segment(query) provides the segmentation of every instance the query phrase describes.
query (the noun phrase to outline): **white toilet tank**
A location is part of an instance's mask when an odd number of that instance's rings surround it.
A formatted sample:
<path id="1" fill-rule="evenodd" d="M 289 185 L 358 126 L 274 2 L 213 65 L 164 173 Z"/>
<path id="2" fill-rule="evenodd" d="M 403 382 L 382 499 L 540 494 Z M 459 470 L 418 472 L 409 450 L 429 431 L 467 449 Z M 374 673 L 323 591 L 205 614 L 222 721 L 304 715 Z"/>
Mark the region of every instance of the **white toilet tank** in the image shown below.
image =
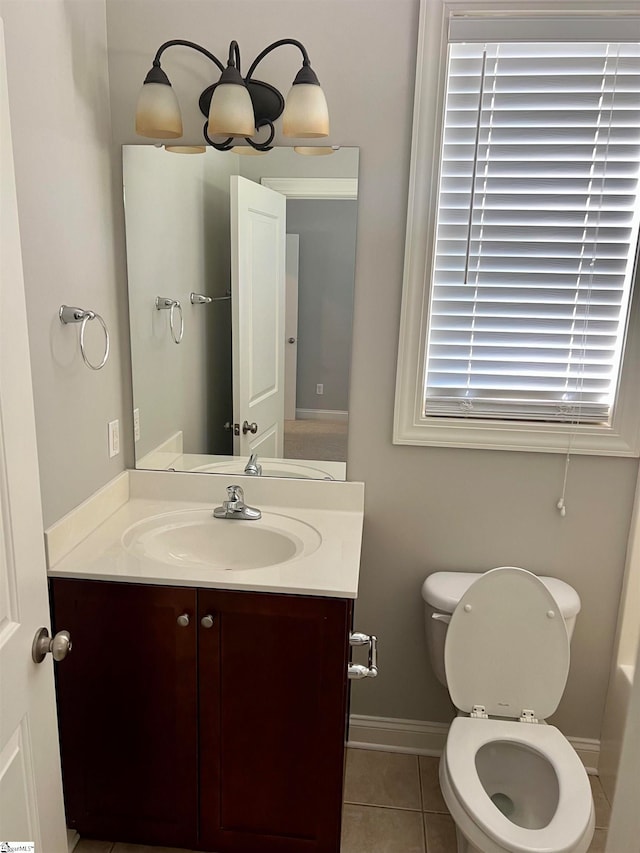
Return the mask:
<path id="1" fill-rule="evenodd" d="M 425 630 L 431 663 L 438 680 L 446 687 L 446 680 L 444 662 L 444 647 L 448 621 L 446 617 L 450 616 L 466 591 L 482 575 L 478 573 L 455 572 L 436 572 L 425 579 L 422 588 L 422 596 L 425 603 Z M 574 588 L 557 578 L 540 576 L 540 580 L 545 584 L 555 599 L 565 621 L 569 638 L 571 640 L 577 616 L 581 606 L 579 595 Z M 442 619 L 433 618 L 434 614 L 442 616 Z"/>

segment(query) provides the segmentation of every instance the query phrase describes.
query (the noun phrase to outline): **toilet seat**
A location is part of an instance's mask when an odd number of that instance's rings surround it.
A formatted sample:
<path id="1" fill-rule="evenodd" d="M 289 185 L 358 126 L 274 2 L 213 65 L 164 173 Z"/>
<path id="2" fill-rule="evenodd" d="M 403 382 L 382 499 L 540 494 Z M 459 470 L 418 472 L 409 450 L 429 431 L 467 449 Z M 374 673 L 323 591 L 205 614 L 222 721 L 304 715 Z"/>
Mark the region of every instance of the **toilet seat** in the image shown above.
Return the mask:
<path id="1" fill-rule="evenodd" d="M 443 756 L 449 781 L 459 804 L 476 826 L 497 844 L 514 853 L 538 853 L 543 850 L 558 853 L 574 851 L 593 821 L 591 788 L 584 767 L 574 750 L 558 729 L 551 725 L 519 723 L 514 721 L 457 717 L 451 725 Z M 497 742 L 510 742 L 536 751 L 552 766 L 558 780 L 559 796 L 555 813 L 547 826 L 539 829 L 528 829 L 515 824 L 502 814 L 492 801 L 481 783 L 476 766 L 476 755 L 482 746 Z"/>
<path id="2" fill-rule="evenodd" d="M 469 714 L 480 706 L 489 717 L 520 718 L 524 711 L 533 712 L 532 717 L 545 720 L 555 712 L 565 689 L 570 659 L 567 629 L 556 601 L 544 583 L 532 573 L 516 567 L 502 567 L 487 572 L 471 585 L 462 597 L 451 618 L 445 640 L 445 669 L 448 689 L 452 700 L 458 709 Z"/>

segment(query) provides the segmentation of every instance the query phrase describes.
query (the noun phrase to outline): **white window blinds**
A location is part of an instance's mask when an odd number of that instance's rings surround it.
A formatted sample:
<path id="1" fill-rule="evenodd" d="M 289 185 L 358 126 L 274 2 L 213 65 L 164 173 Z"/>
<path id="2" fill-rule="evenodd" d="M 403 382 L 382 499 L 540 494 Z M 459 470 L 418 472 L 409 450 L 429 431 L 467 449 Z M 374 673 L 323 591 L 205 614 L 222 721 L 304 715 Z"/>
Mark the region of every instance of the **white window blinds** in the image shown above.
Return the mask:
<path id="1" fill-rule="evenodd" d="M 603 43 L 525 43 L 450 44 L 439 192 L 436 250 L 432 277 L 424 414 L 573 422 L 608 422 L 615 396 L 638 238 L 640 157 L 640 45 Z"/>

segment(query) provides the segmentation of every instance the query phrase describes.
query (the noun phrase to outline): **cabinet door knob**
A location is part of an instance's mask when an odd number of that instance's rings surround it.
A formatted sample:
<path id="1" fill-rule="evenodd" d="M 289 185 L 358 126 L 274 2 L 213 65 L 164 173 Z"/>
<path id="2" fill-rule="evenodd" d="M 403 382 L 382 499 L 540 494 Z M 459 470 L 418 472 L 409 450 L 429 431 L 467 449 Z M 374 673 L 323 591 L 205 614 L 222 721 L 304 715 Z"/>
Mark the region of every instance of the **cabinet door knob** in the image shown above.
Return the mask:
<path id="1" fill-rule="evenodd" d="M 214 618 L 210 613 L 201 618 L 201 623 L 202 627 L 208 629 L 212 628 L 214 623 Z"/>
<path id="2" fill-rule="evenodd" d="M 177 619 L 177 624 L 181 627 L 186 627 L 190 624 L 189 615 L 186 613 L 180 615 Z"/>

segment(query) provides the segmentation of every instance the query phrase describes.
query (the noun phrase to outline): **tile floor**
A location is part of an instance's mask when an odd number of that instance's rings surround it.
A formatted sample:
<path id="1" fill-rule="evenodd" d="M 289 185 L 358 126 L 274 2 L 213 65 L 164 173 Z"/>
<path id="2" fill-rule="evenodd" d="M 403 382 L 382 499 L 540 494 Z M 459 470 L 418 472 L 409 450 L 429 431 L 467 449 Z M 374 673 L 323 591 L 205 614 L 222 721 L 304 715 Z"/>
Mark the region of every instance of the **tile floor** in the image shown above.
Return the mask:
<path id="1" fill-rule="evenodd" d="M 434 757 L 356 749 L 348 749 L 341 853 L 456 853 L 455 828 L 441 795 L 438 779 L 438 759 Z M 189 853 L 175 848 L 156 847 L 83 839 L 75 849 L 75 853 Z M 597 827 L 589 853 L 604 853 L 610 813 L 610 806 L 597 777 L 590 777 L 594 798 Z"/>

